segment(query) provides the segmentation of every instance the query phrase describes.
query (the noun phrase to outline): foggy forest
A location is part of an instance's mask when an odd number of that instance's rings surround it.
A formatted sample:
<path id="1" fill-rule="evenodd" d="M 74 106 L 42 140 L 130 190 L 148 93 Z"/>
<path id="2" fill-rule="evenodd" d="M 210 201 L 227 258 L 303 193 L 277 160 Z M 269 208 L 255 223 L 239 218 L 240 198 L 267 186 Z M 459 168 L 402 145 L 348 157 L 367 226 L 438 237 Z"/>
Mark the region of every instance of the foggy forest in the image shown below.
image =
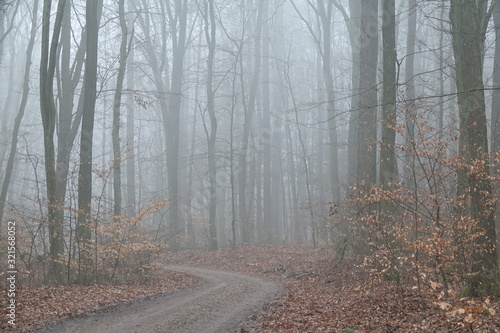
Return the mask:
<path id="1" fill-rule="evenodd" d="M 151 284 L 158 260 L 191 267 L 204 263 L 213 269 L 255 272 L 333 287 L 340 271 L 346 284 L 362 279 L 392 286 L 392 298 L 406 288 L 420 305 L 427 299 L 431 313 L 440 312 L 452 323 L 449 332 L 500 331 L 500 276 L 496 234 L 499 229 L 500 151 L 500 4 L 491 0 L 0 0 L 0 250 L 2 287 L 21 298 L 23 288 L 111 285 Z M 267 327 L 254 328 L 255 332 L 317 332 L 319 326 L 271 326 L 269 314 Z M 353 324 L 335 327 L 331 322 L 323 325 L 332 332 L 364 332 L 368 326 Z M 6 301 L 0 328 L 12 329 L 14 321 Z M 17 324 L 22 326 L 24 308 L 17 306 Z M 436 326 L 419 326 L 418 332 L 439 331 Z M 371 331 L 398 331 L 395 326 L 382 330 L 376 325 Z M 322 262 L 303 268 L 299 265 L 316 260 Z M 319 287 L 309 293 L 330 294 Z M 177 274 L 201 274 L 187 270 Z"/>

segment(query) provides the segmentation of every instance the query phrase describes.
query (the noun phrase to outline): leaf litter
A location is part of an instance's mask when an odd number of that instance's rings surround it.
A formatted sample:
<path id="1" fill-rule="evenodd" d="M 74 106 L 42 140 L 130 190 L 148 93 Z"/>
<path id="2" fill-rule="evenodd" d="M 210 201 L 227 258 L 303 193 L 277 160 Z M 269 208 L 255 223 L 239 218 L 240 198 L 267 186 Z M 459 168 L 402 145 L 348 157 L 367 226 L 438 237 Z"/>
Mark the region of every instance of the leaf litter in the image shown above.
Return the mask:
<path id="1" fill-rule="evenodd" d="M 277 280 L 285 286 L 285 291 L 280 298 L 271 303 L 260 313 L 256 314 L 237 331 L 241 333 L 272 332 L 335 332 L 348 333 L 371 332 L 477 332 L 500 333 L 500 297 L 493 297 L 482 299 L 462 298 L 454 293 L 446 299 L 440 298 L 436 292 L 420 291 L 410 282 L 399 282 L 374 280 L 365 272 L 348 259 L 340 260 L 331 248 L 314 248 L 298 245 L 250 245 L 233 249 L 222 249 L 217 251 L 189 250 L 166 254 L 161 259 L 161 264 L 183 265 L 250 274 Z M 107 285 L 81 286 L 49 286 L 34 288 L 21 287 L 18 292 L 17 324 L 16 331 L 23 332 L 76 316 L 102 311 L 118 305 L 167 293 L 174 290 L 199 284 L 199 280 L 181 273 L 158 270 L 151 284 L 145 285 L 111 286 Z M 6 319 L 6 291 L 2 291 L 2 316 Z M 6 323 L 1 322 L 0 331 L 12 331 Z"/>
<path id="2" fill-rule="evenodd" d="M 7 290 L 0 291 L 2 319 L 0 326 L 0 332 L 28 332 L 41 327 L 74 317 L 102 311 L 127 303 L 139 300 L 143 300 L 168 293 L 178 289 L 185 288 L 198 284 L 200 280 L 187 274 L 162 270 L 157 270 L 148 285 L 133 284 L 129 285 L 101 285 L 83 286 L 79 285 L 61 286 L 47 286 L 31 288 L 20 286 L 16 296 L 16 326 L 14 327 L 7 323 Z"/>
<path id="3" fill-rule="evenodd" d="M 362 269 L 346 258 L 341 260 L 331 248 L 322 248 L 314 249 L 307 246 L 293 245 L 253 245 L 232 249 L 224 249 L 216 251 L 190 250 L 168 255 L 164 258 L 170 263 L 233 271 L 262 276 L 280 281 L 286 288 L 280 299 L 273 302 L 261 313 L 255 315 L 250 321 L 240 328 L 239 333 L 284 332 L 339 332 L 343 333 L 376 332 L 413 332 L 417 333 L 452 332 L 500 332 L 500 297 L 483 299 L 462 298 L 454 293 L 444 300 L 437 291 L 419 291 L 411 281 L 401 282 L 374 280 Z M 444 307 L 443 302 L 449 303 Z"/>

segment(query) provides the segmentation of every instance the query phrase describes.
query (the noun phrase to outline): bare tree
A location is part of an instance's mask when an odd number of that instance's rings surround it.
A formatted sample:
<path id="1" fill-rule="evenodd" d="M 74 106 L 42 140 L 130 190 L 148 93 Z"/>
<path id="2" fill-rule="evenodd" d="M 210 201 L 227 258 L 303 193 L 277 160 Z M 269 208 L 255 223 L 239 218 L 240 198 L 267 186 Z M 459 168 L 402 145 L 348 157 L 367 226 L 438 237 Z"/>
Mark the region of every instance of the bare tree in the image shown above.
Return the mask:
<path id="1" fill-rule="evenodd" d="M 414 112 L 416 108 L 415 77 L 415 61 L 416 39 L 417 17 L 417 4 L 416 0 L 407 0 L 409 14 L 407 28 L 406 50 L 405 67 L 405 87 L 406 99 L 407 101 L 405 107 L 405 136 L 406 146 L 410 147 L 414 138 L 414 129 L 415 125 Z M 405 162 L 408 168 L 413 169 L 415 166 L 412 154 L 406 154 Z M 412 181 L 407 176 L 406 183 L 407 187 Z M 409 171 L 407 175 L 412 174 Z"/>
<path id="2" fill-rule="evenodd" d="M 259 140 L 262 147 L 261 151 L 262 155 L 262 191 L 263 213 L 263 225 L 257 227 L 260 232 L 259 238 L 263 237 L 262 231 L 269 230 L 267 238 L 275 242 L 279 237 L 276 222 L 272 220 L 272 212 L 273 208 L 271 204 L 272 198 L 271 188 L 273 180 L 271 177 L 271 111 L 270 88 L 270 59 L 269 45 L 270 41 L 269 8 L 269 3 L 264 2 L 263 7 L 263 15 L 262 19 L 263 23 L 262 30 L 262 77 L 261 81 L 262 101 L 262 125 L 259 136 Z"/>
<path id="3" fill-rule="evenodd" d="M 179 157 L 180 115 L 183 96 L 184 61 L 188 40 L 187 22 L 188 0 L 174 0 L 173 9 L 170 1 L 166 1 L 166 6 L 170 28 L 172 43 L 172 68 L 171 87 L 168 112 L 168 119 L 166 125 L 166 135 L 167 141 L 166 145 L 167 155 L 167 172 L 169 193 L 170 199 L 173 203 L 169 209 L 170 235 L 177 235 L 179 231 L 179 212 L 177 202 L 179 194 Z M 172 236 L 171 249 L 176 250 L 178 247 L 177 236 Z"/>
<path id="4" fill-rule="evenodd" d="M 125 14 L 125 0 L 119 0 L 119 17 L 121 33 L 121 37 L 119 61 L 119 66 L 117 76 L 116 89 L 113 104 L 113 125 L 112 132 L 113 154 L 113 174 L 114 180 L 113 184 L 114 200 L 114 216 L 115 220 L 120 220 L 122 213 L 121 170 L 122 158 L 122 154 L 120 142 L 120 120 L 122 93 L 126 70 L 127 60 L 130 48 L 128 40 L 128 29 Z"/>
<path id="5" fill-rule="evenodd" d="M 214 0 L 209 0 L 204 9 L 205 37 L 208 46 L 207 69 L 207 82 L 206 86 L 207 94 L 207 110 L 209 114 L 210 122 L 210 131 L 205 127 L 206 135 L 207 133 L 208 149 L 209 183 L 210 183 L 209 196 L 209 223 L 210 245 L 210 250 L 215 250 L 218 248 L 216 223 L 217 201 L 217 185 L 216 150 L 217 124 L 217 118 L 215 112 L 215 91 L 213 86 L 214 74 L 214 65 L 216 42 L 216 26 Z"/>
<path id="6" fill-rule="evenodd" d="M 492 130 L 491 139 L 491 150 L 493 153 L 500 154 L 500 90 L 498 89 L 500 86 L 500 20 L 500 4 L 496 4 L 494 8 L 492 13 L 494 22 L 495 36 L 496 36 L 495 43 L 494 63 L 493 76 L 493 87 L 495 88 L 492 93 L 491 125 Z M 500 170 L 495 170 L 496 172 L 500 171 Z"/>
<path id="7" fill-rule="evenodd" d="M 376 156 L 377 92 L 377 72 L 378 50 L 378 1 L 361 0 L 361 21 L 360 54 L 360 82 L 359 86 L 360 94 L 359 107 L 358 156 L 357 173 L 359 181 L 364 181 L 367 186 L 376 184 Z"/>
<path id="8" fill-rule="evenodd" d="M 485 98 L 482 71 L 482 57 L 485 28 L 488 19 L 480 18 L 478 5 L 475 1 L 463 0 L 451 0 L 450 15 L 455 63 L 460 125 L 459 153 L 465 164 L 481 163 L 483 169 L 473 168 L 469 171 L 464 168 L 459 169 L 459 194 L 471 199 L 467 214 L 479 222 L 479 229 L 485 233 L 474 241 L 483 248 L 474 253 L 473 275 L 469 279 L 468 291 L 473 296 L 477 296 L 491 293 L 497 282 L 494 275 L 498 268 L 498 254 L 496 246 L 496 234 L 493 209 L 491 205 L 492 195 L 492 189 L 490 178 L 481 176 L 481 172 L 489 176 L 489 163 Z"/>
<path id="9" fill-rule="evenodd" d="M 56 19 L 54 23 L 52 39 L 49 38 L 50 32 L 50 17 L 52 4 L 52 0 L 44 0 L 42 20 L 42 27 L 40 73 L 40 106 L 44 137 L 45 169 L 47 192 L 48 219 L 50 246 L 50 268 L 49 279 L 56 284 L 60 284 L 64 283 L 64 267 L 61 256 L 64 254 L 62 207 L 57 204 L 57 197 L 55 156 L 54 137 L 56 122 L 56 109 L 54 101 L 53 85 L 56 63 L 56 56 L 62 23 L 64 8 L 66 4 L 66 0 L 59 0 L 58 5 Z"/>
<path id="10" fill-rule="evenodd" d="M 333 79 L 331 57 L 332 59 L 332 13 L 333 5 L 332 1 L 317 0 L 316 6 L 308 0 L 309 5 L 314 11 L 318 19 L 321 29 L 319 33 L 315 32 L 311 24 L 301 13 L 293 1 L 291 1 L 296 11 L 306 25 L 314 41 L 322 61 L 322 76 L 324 81 L 326 94 L 327 98 L 326 102 L 327 108 L 327 120 L 329 139 L 330 175 L 331 189 L 334 201 L 340 201 L 339 174 L 338 145 L 335 100 L 334 81 Z"/>
<path id="11" fill-rule="evenodd" d="M 261 70 L 261 47 L 262 25 L 264 6 L 264 2 L 260 2 L 258 8 L 255 36 L 254 66 L 252 76 L 250 90 L 247 102 L 244 90 L 242 93 L 244 97 L 243 103 L 244 111 L 244 125 L 241 146 L 239 153 L 238 164 L 239 171 L 238 178 L 239 219 L 240 223 L 241 241 L 245 244 L 250 243 L 250 226 L 249 205 L 247 197 L 247 159 L 249 144 L 249 140 L 252 122 L 255 111 L 258 86 Z M 244 89 L 245 84 L 241 75 L 241 87 Z"/>
<path id="12" fill-rule="evenodd" d="M 1 226 L 8 192 L 14 167 L 15 158 L 17 151 L 17 147 L 18 143 L 20 126 L 25 113 L 30 87 L 30 73 L 32 61 L 33 49 L 36 35 L 38 20 L 37 21 L 38 13 L 38 0 L 35 0 L 33 7 L 33 17 L 31 31 L 27 49 L 26 52 L 26 58 L 24 70 L 23 85 L 23 91 L 20 104 L 17 115 L 15 119 L 11 142 L 11 146 L 0 194 L 0 226 Z"/>
<path id="13" fill-rule="evenodd" d="M 359 103 L 360 63 L 360 45 L 361 7 L 361 3 L 357 0 L 349 0 L 349 15 L 340 1 L 334 0 L 330 0 L 333 4 L 341 13 L 347 26 L 351 48 L 352 67 L 351 72 L 351 101 L 349 122 L 348 145 L 348 181 L 352 183 L 356 180 L 357 176 L 358 156 L 358 152 L 359 110 Z"/>
<path id="14" fill-rule="evenodd" d="M 131 44 L 129 48 L 129 54 L 127 58 L 128 62 L 127 71 L 127 88 L 128 92 L 126 102 L 127 110 L 126 133 L 127 153 L 126 151 L 127 162 L 126 166 L 127 182 L 127 214 L 131 216 L 135 215 L 136 209 L 136 175 L 135 168 L 136 170 L 135 142 L 134 137 L 135 139 L 134 100 L 133 95 L 135 86 L 135 82 L 133 62 L 135 53 L 133 43 L 132 44 L 134 36 L 131 34 Z M 131 22 L 130 26 L 132 26 Z"/>
<path id="15" fill-rule="evenodd" d="M 92 175 L 93 141 L 94 124 L 96 97 L 97 67 L 99 23 L 99 14 L 102 1 L 92 1 L 87 3 L 86 10 L 86 24 L 87 28 L 86 51 L 86 56 L 84 76 L 84 93 L 82 123 L 80 145 L 80 162 L 78 184 L 78 221 L 77 236 L 80 258 L 79 283 L 86 285 L 90 284 L 94 278 L 91 269 L 93 269 L 91 230 L 93 218 L 92 215 Z"/>
<path id="16" fill-rule="evenodd" d="M 380 182 L 383 187 L 390 189 L 397 177 L 397 171 L 394 151 L 396 134 L 395 130 L 396 122 L 396 86 L 397 82 L 396 71 L 396 45 L 395 32 L 396 28 L 395 9 L 395 0 L 383 0 L 383 12 L 384 12 L 382 25 L 383 47 L 383 85 L 382 108 L 382 137 L 380 163 Z"/>
<path id="17" fill-rule="evenodd" d="M 21 2 L 20 0 L 15 1 L 15 7 L 10 11 L 11 13 L 10 18 L 10 22 L 6 22 L 5 22 L 7 10 L 13 5 L 13 1 L 0 0 L 0 64 L 2 64 L 3 56 L 4 48 L 3 50 L 4 41 L 13 29 L 15 27 L 14 23 L 14 19 L 15 19 L 19 9 Z M 7 23 L 7 26 L 4 25 Z"/>

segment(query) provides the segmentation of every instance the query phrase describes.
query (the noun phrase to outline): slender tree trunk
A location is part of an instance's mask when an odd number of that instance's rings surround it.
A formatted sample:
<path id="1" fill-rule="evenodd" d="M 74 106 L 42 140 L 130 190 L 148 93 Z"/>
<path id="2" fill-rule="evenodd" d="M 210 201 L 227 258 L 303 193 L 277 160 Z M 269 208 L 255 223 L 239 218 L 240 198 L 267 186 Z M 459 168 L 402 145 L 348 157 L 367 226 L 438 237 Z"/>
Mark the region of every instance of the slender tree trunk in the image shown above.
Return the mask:
<path id="1" fill-rule="evenodd" d="M 232 85 L 230 117 L 230 133 L 229 142 L 230 154 L 229 158 L 231 197 L 231 226 L 232 248 L 236 248 L 237 240 L 237 215 L 236 208 L 237 204 L 236 195 L 236 185 L 235 155 L 234 132 L 235 114 L 235 110 L 237 106 L 237 102 L 238 96 L 236 92 L 236 85 L 238 73 L 238 63 L 242 69 L 242 52 L 243 48 L 242 45 L 238 45 L 238 52 L 235 59 L 234 67 L 234 71 L 232 79 Z"/>
<path id="2" fill-rule="evenodd" d="M 493 157 L 496 158 L 496 162 L 492 166 L 492 175 L 500 175 L 500 165 L 498 165 L 500 154 L 500 3 L 497 3 L 494 8 L 493 13 L 495 36 L 495 46 L 493 76 L 492 87 L 493 85 L 491 112 L 491 152 Z M 499 232 L 500 222 L 499 224 L 500 216 L 500 206 L 497 205 L 495 216 L 497 233 Z M 495 196 L 498 196 L 500 192 L 500 183 L 498 182 L 493 183 Z M 497 250 L 500 245 L 500 237 L 497 237 Z"/>
<path id="3" fill-rule="evenodd" d="M 271 121 L 271 156 L 271 218 L 271 222 L 278 235 L 278 241 L 282 241 L 285 237 L 285 229 L 283 223 L 285 214 L 282 214 L 284 197 L 283 186 L 282 148 L 284 138 L 283 135 L 284 128 L 283 124 L 285 103 L 286 98 L 284 88 L 282 84 L 282 72 L 280 69 L 286 57 L 285 55 L 284 26 L 283 27 L 284 12 L 283 5 L 277 8 L 277 23 L 274 27 L 273 46 L 274 52 L 273 56 L 274 62 L 272 62 L 274 69 L 273 73 L 272 96 L 272 109 L 277 116 Z"/>
<path id="4" fill-rule="evenodd" d="M 10 124 L 10 119 L 12 116 L 11 111 L 12 107 L 11 107 L 14 94 L 14 84 L 10 84 L 6 92 L 6 96 L 5 101 L 3 105 L 2 118 L 0 122 L 0 170 L 2 170 L 3 165 L 5 161 L 5 156 L 7 152 L 8 148 L 8 141 L 9 139 L 6 134 L 8 131 L 8 127 Z M 12 56 L 8 67 L 8 82 L 14 82 L 16 57 Z M 11 48 L 14 49 L 14 46 Z"/>
<path id="5" fill-rule="evenodd" d="M 355 182 L 357 178 L 358 156 L 359 144 L 358 140 L 359 132 L 359 97 L 360 69 L 361 27 L 361 4 L 359 0 L 349 0 L 349 8 L 350 14 L 349 16 L 343 6 L 336 0 L 331 0 L 336 8 L 340 11 L 343 16 L 348 29 L 351 48 L 352 61 L 351 82 L 351 104 L 349 116 L 348 143 L 348 180 L 351 184 Z"/>
<path id="6" fill-rule="evenodd" d="M 441 9 L 440 13 L 441 29 L 439 39 L 439 68 L 441 69 L 439 72 L 439 96 L 439 102 L 438 125 L 439 137 L 440 142 L 443 138 L 444 130 L 444 103 L 445 87 L 444 83 L 445 79 L 444 75 L 445 71 L 444 69 L 446 65 L 445 58 L 445 22 L 445 8 L 444 5 Z"/>
<path id="7" fill-rule="evenodd" d="M 153 39 L 150 34 L 151 26 L 151 20 L 146 12 L 138 18 L 144 32 L 145 36 L 142 48 L 153 73 L 154 82 L 156 86 L 157 91 L 161 94 L 167 95 L 170 90 L 169 73 L 169 69 L 166 52 L 167 46 L 167 39 L 164 33 L 162 36 L 161 45 L 162 54 L 158 55 L 153 46 L 152 41 Z M 166 98 L 160 98 L 159 101 L 165 138 L 165 143 L 167 146 L 170 139 L 170 122 L 168 106 Z M 172 231 L 172 221 L 168 220 L 169 226 L 161 225 L 161 231 L 165 232 L 168 230 L 168 238 L 170 242 L 170 248 L 175 251 L 177 248 L 177 229 Z M 167 17 L 172 15 L 170 7 L 168 9 L 170 14 L 167 16 L 166 3 L 160 1 L 161 9 L 161 31 L 167 32 Z M 169 197 L 174 203 L 172 206 L 176 206 L 173 198 Z M 137 158 L 140 167 L 141 163 L 139 158 Z M 147 4 L 143 4 L 145 9 Z M 140 195 L 138 205 L 140 204 Z M 171 214 L 170 209 L 168 214 Z M 141 174 L 139 169 L 139 175 Z"/>
<path id="8" fill-rule="evenodd" d="M 95 277 L 91 270 L 93 269 L 93 247 L 91 237 L 91 230 L 93 218 L 91 210 L 92 200 L 92 169 L 93 147 L 94 116 L 95 112 L 96 96 L 97 68 L 99 17 L 100 7 L 103 3 L 99 1 L 89 1 L 86 7 L 86 23 L 87 27 L 86 54 L 84 77 L 85 82 L 83 96 L 84 94 L 81 136 L 80 143 L 80 163 L 78 185 L 78 217 L 77 238 L 79 246 L 80 261 L 79 284 L 89 285 Z"/>
<path id="9" fill-rule="evenodd" d="M 207 130 L 208 142 L 208 158 L 210 191 L 209 204 L 209 223 L 210 245 L 210 250 L 217 250 L 218 246 L 216 223 L 217 197 L 217 184 L 215 148 L 217 132 L 217 119 L 215 113 L 215 101 L 213 84 L 214 70 L 214 64 L 216 41 L 216 25 L 214 9 L 214 0 L 209 0 L 206 5 L 204 18 L 205 22 L 205 35 L 208 47 L 207 70 L 207 107 L 210 119 L 210 134 Z"/>
<path id="10" fill-rule="evenodd" d="M 331 66 L 332 46 L 332 7 L 334 3 L 340 8 L 344 8 L 332 0 L 328 0 L 325 5 L 324 0 L 317 0 L 317 8 L 310 3 L 317 15 L 322 34 L 317 32 L 292 1 L 295 10 L 307 26 L 309 31 L 313 37 L 319 54 L 322 60 L 322 71 L 325 87 L 327 99 L 327 122 L 329 138 L 329 157 L 330 161 L 329 165 L 330 183 L 331 190 L 334 202 L 340 199 L 339 175 L 338 146 L 335 101 L 335 95 L 333 78 Z"/>
<path id="11" fill-rule="evenodd" d="M 294 150 L 290 125 L 287 121 L 285 127 L 287 135 L 287 148 L 288 172 L 290 180 L 290 191 L 291 223 L 290 227 L 293 231 L 293 240 L 296 242 L 300 242 L 304 240 L 304 229 L 301 223 L 299 215 L 299 204 L 297 184 L 297 178 L 298 178 L 296 169 L 295 164 Z"/>
<path id="12" fill-rule="evenodd" d="M 338 150 L 337 125 L 336 118 L 334 83 L 331 67 L 332 36 L 331 32 L 332 22 L 332 3 L 328 1 L 325 8 L 324 0 L 318 0 L 318 6 L 323 32 L 323 64 L 322 68 L 327 96 L 327 121 L 329 138 L 330 178 L 330 184 L 333 198 L 333 201 L 340 201 L 339 167 Z"/>
<path id="13" fill-rule="evenodd" d="M 26 60 L 24 69 L 23 86 L 23 91 L 19 108 L 16 118 L 15 118 L 10 151 L 7 163 L 5 170 L 5 174 L 0 193 L 0 226 L 2 226 L 3 217 L 7 195 L 9 188 L 14 165 L 17 148 L 19 131 L 22 120 L 24 116 L 30 89 L 30 79 L 31 67 L 33 48 L 35 40 L 37 28 L 37 15 L 34 15 L 32 24 L 31 31 L 26 53 Z M 33 12 L 38 14 L 38 8 L 39 0 L 34 0 Z M 2 10 L 1 5 L 0 7 L 0 13 Z"/>
<path id="14" fill-rule="evenodd" d="M 177 236 L 180 231 L 179 211 L 178 207 L 179 191 L 179 157 L 180 115 L 183 96 L 184 64 L 184 58 L 186 50 L 187 26 L 187 16 L 188 4 L 187 0 L 175 0 L 173 12 L 169 2 L 166 5 L 172 32 L 173 55 L 172 60 L 171 94 L 169 101 L 167 131 L 167 173 L 169 193 L 170 199 L 172 203 L 169 209 L 169 232 L 171 235 L 171 242 L 170 246 L 171 250 L 177 250 L 179 246 Z"/>
<path id="15" fill-rule="evenodd" d="M 125 0 L 119 0 L 119 17 L 121 32 L 121 37 L 120 52 L 119 65 L 117 77 L 116 88 L 113 105 L 112 141 L 114 159 L 113 160 L 113 174 L 114 180 L 113 184 L 114 200 L 114 217 L 115 221 L 119 221 L 122 214 L 122 202 L 121 179 L 121 165 L 122 155 L 120 143 L 120 115 L 123 86 L 125 77 L 128 52 L 127 46 L 128 40 L 128 30 L 125 15 Z"/>
<path id="16" fill-rule="evenodd" d="M 405 66 L 405 77 L 406 99 L 408 101 L 405 106 L 405 125 L 406 123 L 405 143 L 407 147 L 411 147 L 413 145 L 414 135 L 416 102 L 415 85 L 415 58 L 416 36 L 417 14 L 417 5 L 416 0 L 408 0 L 408 11 L 409 13 L 407 31 L 406 53 Z M 411 175 L 414 168 L 414 157 L 411 153 L 406 153 L 405 158 L 405 163 L 408 171 L 406 181 L 408 187 L 412 182 Z"/>
<path id="17" fill-rule="evenodd" d="M 300 127 L 300 123 L 298 115 L 298 107 L 296 102 L 291 79 L 288 70 L 285 74 L 287 84 L 290 91 L 291 97 L 294 113 L 294 121 L 296 125 L 301 152 L 300 156 L 304 166 L 304 175 L 307 198 L 310 223 L 309 228 L 310 228 L 313 245 L 315 247 L 317 247 L 317 223 L 315 217 L 313 205 L 311 185 L 310 178 L 311 177 L 310 170 L 310 160 L 308 152 L 306 148 L 306 143 Z"/>
<path id="18" fill-rule="evenodd" d="M 251 86 L 247 103 L 243 101 L 245 110 L 244 119 L 244 126 L 241 147 L 239 154 L 238 164 L 239 170 L 238 176 L 239 204 L 239 217 L 242 242 L 247 245 L 250 241 L 250 210 L 247 197 L 247 159 L 250 133 L 253 116 L 255 112 L 255 107 L 261 68 L 261 42 L 262 30 L 263 2 L 260 2 L 257 18 L 255 38 L 255 59 Z M 241 86 L 244 87 L 245 83 L 241 74 Z"/>
<path id="19" fill-rule="evenodd" d="M 58 4 L 56 19 L 55 20 L 51 42 L 49 42 L 50 26 L 50 20 L 52 0 L 44 0 L 42 20 L 42 28 L 40 74 L 40 102 L 41 114 L 44 136 L 45 170 L 47 189 L 47 194 L 49 237 L 50 247 L 49 254 L 50 258 L 49 273 L 49 281 L 56 284 L 64 284 L 64 265 L 61 257 L 64 253 L 63 231 L 62 208 L 57 205 L 57 196 L 54 137 L 56 121 L 56 110 L 53 91 L 53 82 L 55 73 L 56 61 L 56 54 L 58 46 L 65 4 L 66 0 L 60 0 Z"/>
<path id="20" fill-rule="evenodd" d="M 4 50 L 3 48 L 5 39 L 8 36 L 15 26 L 15 21 L 20 5 L 23 2 L 19 0 L 15 1 L 15 6 L 11 11 L 13 12 L 10 16 L 10 22 L 5 22 L 5 15 L 7 11 L 12 4 L 12 1 L 8 3 L 4 0 L 0 0 L 0 65 L 3 61 L 3 56 Z"/>
<path id="21" fill-rule="evenodd" d="M 383 0 L 383 10 L 384 12 L 382 25 L 383 47 L 383 81 L 382 112 L 382 138 L 380 162 L 380 181 L 382 186 L 388 190 L 391 188 L 396 177 L 397 170 L 395 170 L 395 155 L 394 150 L 395 146 L 396 104 L 396 50 L 395 29 L 396 25 L 395 20 L 395 0 Z M 390 209 L 390 207 L 385 208 Z"/>
<path id="22" fill-rule="evenodd" d="M 187 198 L 186 203 L 186 215 L 187 219 L 186 223 L 187 227 L 187 233 L 189 241 L 187 245 L 195 249 L 196 245 L 196 237 L 194 225 L 193 210 L 193 202 L 195 198 L 193 184 L 194 173 L 196 162 L 196 143 L 198 111 L 193 112 L 191 135 L 191 143 L 189 151 L 190 155 L 188 164 L 189 164 L 187 181 L 188 179 L 187 189 L 190 194 Z M 201 52 L 192 52 L 193 56 L 192 63 L 197 64 L 195 69 L 201 72 L 203 68 L 201 58 Z M 200 80 L 196 80 L 194 91 L 194 100 L 197 105 L 200 93 Z M 199 37 L 197 48 L 201 51 L 203 40 Z"/>
<path id="23" fill-rule="evenodd" d="M 4 36 L 5 32 L 5 3 L 1 3 L 0 6 L 0 36 Z M 4 39 L 3 39 L 1 40 L 0 41 L 0 64 L 2 64 L 3 60 L 4 46 L 4 42 L 3 44 Z"/>
<path id="24" fill-rule="evenodd" d="M 491 149 L 492 153 L 500 154 L 500 4 L 497 3 L 494 9 L 493 14 L 495 33 L 496 38 L 495 41 L 494 66 L 493 73 L 493 87 L 492 98 L 491 121 L 491 145 L 492 145 Z M 496 175 L 500 172 L 500 168 L 496 167 L 494 171 Z"/>
<path id="25" fill-rule="evenodd" d="M 234 115 L 236 104 L 236 98 L 235 85 L 237 72 L 235 64 L 235 72 L 233 78 L 232 104 L 230 116 L 230 155 L 230 175 L 231 197 L 231 221 L 232 249 L 236 248 L 237 238 L 236 224 L 237 220 L 236 209 L 236 191 L 235 168 L 234 164 L 235 159 L 234 154 Z M 239 53 L 238 56 L 242 56 Z M 238 62 L 238 59 L 235 60 Z"/>
<path id="26" fill-rule="evenodd" d="M 374 185 L 376 182 L 376 144 L 377 138 L 376 134 L 377 104 L 377 72 L 378 50 L 378 1 L 366 0 L 361 0 L 361 9 L 360 66 L 360 82 L 359 86 L 360 92 L 359 122 L 358 139 L 358 160 L 357 169 L 358 181 L 364 181 L 366 186 Z"/>
<path id="27" fill-rule="evenodd" d="M 136 211 L 136 179 L 135 168 L 136 170 L 135 161 L 136 158 L 135 153 L 135 136 L 134 103 L 134 99 L 133 97 L 135 86 L 133 63 L 134 59 L 134 48 L 131 44 L 129 51 L 127 71 L 127 88 L 128 92 L 126 106 L 127 104 L 127 121 L 126 128 L 127 150 L 126 154 L 127 158 L 126 168 L 127 178 L 127 214 L 129 217 L 135 215 Z M 132 26 L 133 22 L 131 22 L 129 26 Z M 134 38 L 132 35 L 130 38 Z"/>
<path id="28" fill-rule="evenodd" d="M 263 185 L 263 217 L 264 227 L 260 230 L 269 230 L 268 237 L 271 237 L 271 242 L 276 242 L 279 238 L 278 221 L 273 221 L 272 192 L 272 182 L 277 181 L 271 177 L 271 112 L 270 89 L 270 59 L 269 45 L 270 41 L 269 20 L 269 4 L 265 1 L 263 7 L 263 22 L 262 33 L 263 37 L 262 44 L 262 81 L 261 85 L 263 110 L 262 108 L 262 126 L 259 137 L 262 146 L 263 172 L 262 174 L 263 178 L 262 186 Z M 273 208 L 279 210 L 279 206 Z"/>
<path id="29" fill-rule="evenodd" d="M 60 50 L 60 63 L 61 83 L 59 88 L 60 100 L 57 129 L 58 137 L 56 164 L 56 179 L 57 205 L 64 208 L 66 196 L 71 151 L 79 129 L 83 111 L 83 102 L 84 98 L 80 94 L 75 113 L 74 106 L 75 92 L 81 78 L 85 59 L 86 47 L 86 26 L 83 32 L 80 41 L 79 46 L 74 56 L 73 64 L 71 61 L 71 55 L 74 50 L 71 44 L 71 7 L 68 5 L 65 10 L 61 35 Z M 64 216 L 64 211 L 60 210 L 59 213 L 62 220 Z"/>
<path id="30" fill-rule="evenodd" d="M 269 231 L 263 221 L 263 151 L 259 149 L 256 149 L 252 151 L 254 157 L 253 172 L 252 178 L 254 185 L 251 190 L 255 193 L 255 197 L 252 195 L 251 197 L 254 202 L 254 213 L 252 214 L 255 218 L 254 228 L 252 234 L 255 237 L 254 242 L 260 242 L 264 241 L 268 243 L 272 241 L 273 235 L 270 234 L 264 235 L 264 230 L 265 228 Z M 258 124 L 262 124 L 262 119 L 259 119 Z M 255 141 L 255 144 L 258 144 L 258 136 Z"/>

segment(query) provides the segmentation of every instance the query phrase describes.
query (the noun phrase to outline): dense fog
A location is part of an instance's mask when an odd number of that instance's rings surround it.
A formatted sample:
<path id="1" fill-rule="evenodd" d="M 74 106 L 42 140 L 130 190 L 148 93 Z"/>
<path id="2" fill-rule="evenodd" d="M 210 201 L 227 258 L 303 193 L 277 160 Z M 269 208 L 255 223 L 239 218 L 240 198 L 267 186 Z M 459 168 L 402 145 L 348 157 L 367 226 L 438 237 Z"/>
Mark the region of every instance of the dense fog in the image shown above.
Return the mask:
<path id="1" fill-rule="evenodd" d="M 455 213 L 450 197 L 466 198 L 470 192 L 470 214 L 489 235 L 495 235 L 494 217 L 479 217 L 491 200 L 495 179 L 471 176 L 474 166 L 489 176 L 489 152 L 498 154 L 497 121 L 500 112 L 498 91 L 500 51 L 495 53 L 500 7 L 481 0 L 473 17 L 467 17 L 466 1 L 366 0 L 164 0 L 35 1 L 3 0 L 0 21 L 0 153 L 2 229 L 8 220 L 15 220 L 22 235 L 19 242 L 26 266 L 57 281 L 74 278 L 85 284 L 101 272 L 96 262 L 118 262 L 117 253 L 143 259 L 162 249 L 205 248 L 215 249 L 254 243 L 303 243 L 345 250 L 344 244 L 355 244 L 350 251 L 373 245 L 360 244 L 359 239 L 369 239 L 370 231 L 353 228 L 353 221 L 408 221 L 435 227 L 437 205 L 438 223 Z M 468 173 L 461 172 L 460 157 L 467 166 Z M 491 175 L 497 174 L 493 161 Z"/>

